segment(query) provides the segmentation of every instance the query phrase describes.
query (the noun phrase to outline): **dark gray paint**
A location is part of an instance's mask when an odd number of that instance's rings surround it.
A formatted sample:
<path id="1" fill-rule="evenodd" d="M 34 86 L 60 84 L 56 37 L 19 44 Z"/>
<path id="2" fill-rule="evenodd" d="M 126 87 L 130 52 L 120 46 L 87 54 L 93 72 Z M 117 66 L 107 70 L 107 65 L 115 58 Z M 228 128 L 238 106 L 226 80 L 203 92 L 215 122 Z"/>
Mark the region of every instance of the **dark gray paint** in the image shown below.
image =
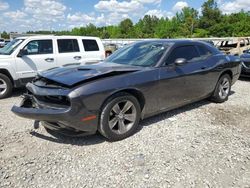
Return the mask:
<path id="1" fill-rule="evenodd" d="M 46 111 L 49 107 L 42 103 L 39 105 L 39 109 L 31 108 L 30 104 L 25 104 L 20 107 L 14 106 L 12 110 L 18 115 L 24 117 L 37 120 L 61 123 L 69 127 L 79 130 L 89 132 L 95 132 L 98 126 L 98 122 L 102 106 L 107 99 L 114 94 L 121 91 L 126 91 L 136 96 L 141 103 L 142 109 L 142 118 L 143 118 L 193 102 L 207 97 L 211 95 L 220 76 L 224 73 L 230 74 L 233 83 L 238 79 L 240 71 L 240 62 L 239 58 L 232 56 L 226 56 L 221 53 L 215 48 L 203 42 L 199 42 L 172 40 L 162 40 L 172 44 L 158 63 L 153 67 L 139 67 L 122 65 L 110 63 L 99 63 L 101 64 L 82 67 L 61 68 L 48 71 L 41 74 L 43 81 L 39 78 L 32 83 L 28 84 L 27 89 L 33 94 L 26 100 L 31 100 L 37 95 L 67 96 L 70 100 L 71 104 L 67 109 L 58 109 L 53 111 L 49 110 L 47 115 Z M 212 55 L 206 59 L 180 66 L 166 63 L 166 60 L 174 48 L 185 45 L 198 45 L 196 44 L 205 46 L 210 49 Z M 81 119 L 90 115 L 95 115 L 98 117 L 90 122 L 82 122 Z M 49 81 L 49 85 L 45 84 Z"/>

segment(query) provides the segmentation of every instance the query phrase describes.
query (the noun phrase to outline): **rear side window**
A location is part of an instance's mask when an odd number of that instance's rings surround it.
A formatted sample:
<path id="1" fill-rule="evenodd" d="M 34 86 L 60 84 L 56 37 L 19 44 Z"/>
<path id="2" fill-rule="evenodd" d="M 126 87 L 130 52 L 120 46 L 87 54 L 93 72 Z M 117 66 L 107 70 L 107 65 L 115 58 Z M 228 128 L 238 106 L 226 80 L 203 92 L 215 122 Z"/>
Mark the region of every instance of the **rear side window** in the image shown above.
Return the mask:
<path id="1" fill-rule="evenodd" d="M 197 47 L 199 51 L 201 58 L 206 58 L 212 55 L 211 51 L 206 48 L 206 47 L 199 45 Z"/>
<path id="2" fill-rule="evenodd" d="M 81 51 L 79 49 L 79 47 L 78 43 L 76 39 L 59 39 L 57 40 L 59 53 L 64 53 L 77 52 Z"/>
<path id="3" fill-rule="evenodd" d="M 99 48 L 97 43 L 96 40 L 82 39 L 84 40 L 82 40 L 85 51 L 99 51 Z"/>
<path id="4" fill-rule="evenodd" d="M 169 64 L 174 63 L 176 59 L 180 58 L 184 58 L 189 61 L 193 61 L 198 58 L 200 57 L 198 52 L 195 46 L 181 46 L 183 47 L 178 47 L 174 49 L 167 60 L 167 64 Z"/>
<path id="5" fill-rule="evenodd" d="M 51 54 L 53 53 L 53 49 L 52 40 L 32 40 L 34 41 L 30 41 L 24 48 L 24 50 L 26 50 L 27 55 L 45 54 Z"/>

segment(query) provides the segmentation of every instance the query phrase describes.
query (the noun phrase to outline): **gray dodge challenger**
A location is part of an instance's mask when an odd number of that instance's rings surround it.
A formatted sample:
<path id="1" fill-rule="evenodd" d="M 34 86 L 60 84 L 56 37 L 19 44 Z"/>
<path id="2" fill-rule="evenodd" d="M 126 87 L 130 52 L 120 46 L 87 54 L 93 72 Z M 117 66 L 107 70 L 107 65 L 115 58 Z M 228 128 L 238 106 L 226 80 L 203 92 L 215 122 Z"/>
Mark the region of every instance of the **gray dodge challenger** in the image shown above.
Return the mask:
<path id="1" fill-rule="evenodd" d="M 195 41 L 181 40 L 150 40 L 135 43 L 128 45 L 114 53 L 104 61 L 94 65 L 80 66 L 72 66 L 57 68 L 40 73 L 32 82 L 27 84 L 27 92 L 23 96 L 23 100 L 19 106 L 13 106 L 12 111 L 19 116 L 36 120 L 38 122 L 42 123 L 47 130 L 73 136 L 79 136 L 96 133 L 98 131 L 109 140 L 114 141 L 120 140 L 130 136 L 135 133 L 138 128 L 140 120 L 156 114 L 180 107 L 184 105 L 208 98 L 215 102 L 220 103 L 226 101 L 230 93 L 231 86 L 236 82 L 239 77 L 241 70 L 241 65 L 239 57 L 225 55 L 208 43 Z"/>

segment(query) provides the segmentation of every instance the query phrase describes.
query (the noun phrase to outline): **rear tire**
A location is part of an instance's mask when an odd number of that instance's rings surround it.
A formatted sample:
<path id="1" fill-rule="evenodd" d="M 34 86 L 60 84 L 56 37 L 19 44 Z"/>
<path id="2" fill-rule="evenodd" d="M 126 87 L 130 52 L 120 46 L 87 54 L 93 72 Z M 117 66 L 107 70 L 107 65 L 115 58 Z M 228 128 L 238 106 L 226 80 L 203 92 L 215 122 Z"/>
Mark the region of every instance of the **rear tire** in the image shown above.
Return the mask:
<path id="1" fill-rule="evenodd" d="M 124 93 L 120 93 L 116 94 L 106 101 L 103 106 L 100 118 L 98 130 L 101 134 L 109 140 L 112 141 L 116 141 L 124 139 L 134 134 L 138 128 L 139 122 L 141 115 L 141 110 L 140 105 L 137 99 L 133 96 L 127 93 L 123 92 Z"/>
<path id="2" fill-rule="evenodd" d="M 216 87 L 213 94 L 210 99 L 212 99 L 210 100 L 217 103 L 221 103 L 227 101 L 231 91 L 231 85 L 232 81 L 231 77 L 227 74 L 223 74 L 225 75 L 222 75 L 217 83 Z"/>
<path id="3" fill-rule="evenodd" d="M 9 77 L 5 75 L 0 73 L 0 99 L 6 98 L 10 96 L 12 93 L 13 85 Z"/>

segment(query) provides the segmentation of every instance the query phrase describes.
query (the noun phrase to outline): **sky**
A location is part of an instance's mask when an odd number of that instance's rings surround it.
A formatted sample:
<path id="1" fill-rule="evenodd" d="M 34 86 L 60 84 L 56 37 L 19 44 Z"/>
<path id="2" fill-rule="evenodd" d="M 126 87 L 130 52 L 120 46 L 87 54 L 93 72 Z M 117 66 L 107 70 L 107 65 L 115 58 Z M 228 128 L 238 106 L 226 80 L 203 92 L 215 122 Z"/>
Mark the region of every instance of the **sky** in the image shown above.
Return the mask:
<path id="1" fill-rule="evenodd" d="M 94 0 L 0 0 L 0 32 L 4 31 L 13 32 L 19 32 L 43 30 L 69 30 L 75 27 L 84 26 L 90 23 L 92 23 L 97 26 L 102 26 L 115 25 L 126 18 L 130 18 L 134 23 L 136 22 L 145 15 L 154 15 L 158 17 L 167 17 L 171 18 L 176 12 L 180 11 L 183 7 L 188 6 L 192 7 L 200 11 L 201 7 L 205 0 L 180 0 L 182 1 L 174 0 L 100 0 L 102 1 Z M 239 12 L 241 10 L 250 11 L 250 0 L 216 0 L 220 9 L 221 9 L 223 13 L 228 14 L 235 12 Z"/>

